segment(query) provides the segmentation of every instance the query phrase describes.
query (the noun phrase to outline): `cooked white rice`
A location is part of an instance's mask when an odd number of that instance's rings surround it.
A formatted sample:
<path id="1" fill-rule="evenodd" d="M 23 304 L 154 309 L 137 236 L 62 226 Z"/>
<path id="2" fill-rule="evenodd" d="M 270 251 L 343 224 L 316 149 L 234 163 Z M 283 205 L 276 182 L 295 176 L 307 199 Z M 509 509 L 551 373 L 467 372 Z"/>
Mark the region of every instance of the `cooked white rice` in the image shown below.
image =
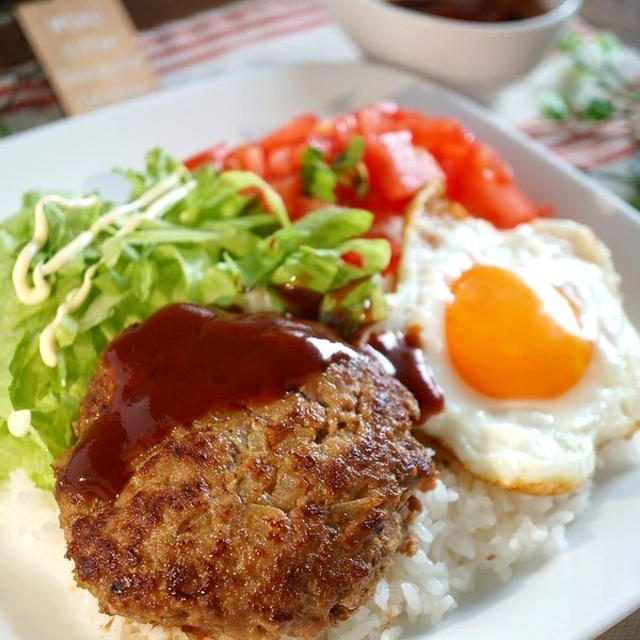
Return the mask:
<path id="1" fill-rule="evenodd" d="M 453 472 L 445 468 L 434 489 L 420 496 L 423 508 L 412 527 L 419 548 L 413 556 L 397 554 L 370 600 L 349 619 L 326 633 L 326 640 L 362 640 L 366 639 L 395 640 L 401 636 L 403 623 L 418 621 L 426 628 L 457 607 L 460 595 L 472 590 L 480 572 L 494 572 L 504 581 L 510 578 L 516 565 L 536 555 L 551 555 L 565 548 L 565 528 L 586 507 L 591 491 L 591 483 L 572 494 L 550 497 L 541 497 L 512 493 L 490 485 L 463 471 Z M 57 508 L 51 493 L 35 488 L 23 471 L 15 471 L 0 491 L 0 529 L 3 541 L 13 556 L 39 566 L 71 595 L 74 618 L 86 621 L 97 637 L 109 640 L 187 640 L 189 636 L 178 629 L 169 629 L 131 622 L 99 613 L 96 600 L 86 591 L 75 586 L 72 574 L 72 563 L 64 558 L 65 542 L 57 520 Z M 622 467 L 640 462 L 640 433 L 633 440 L 613 442 L 602 449 L 599 458 L 599 466 Z"/>

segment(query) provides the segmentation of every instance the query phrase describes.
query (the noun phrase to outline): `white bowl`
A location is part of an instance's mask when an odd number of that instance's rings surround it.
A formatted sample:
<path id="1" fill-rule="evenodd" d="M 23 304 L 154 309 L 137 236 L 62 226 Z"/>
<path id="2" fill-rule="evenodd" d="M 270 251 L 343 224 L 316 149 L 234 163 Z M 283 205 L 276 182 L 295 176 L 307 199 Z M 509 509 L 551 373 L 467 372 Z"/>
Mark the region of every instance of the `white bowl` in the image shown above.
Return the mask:
<path id="1" fill-rule="evenodd" d="M 374 58 L 405 67 L 424 74 L 465 91 L 473 93 L 476 88 L 499 87 L 518 79 L 534 67 L 552 46 L 558 33 L 580 7 L 582 0 L 545 0 L 549 10 L 540 16 L 511 22 L 489 23 L 474 22 L 435 17 L 397 6 L 385 0 L 323 0 L 334 16 L 365 52 Z"/>

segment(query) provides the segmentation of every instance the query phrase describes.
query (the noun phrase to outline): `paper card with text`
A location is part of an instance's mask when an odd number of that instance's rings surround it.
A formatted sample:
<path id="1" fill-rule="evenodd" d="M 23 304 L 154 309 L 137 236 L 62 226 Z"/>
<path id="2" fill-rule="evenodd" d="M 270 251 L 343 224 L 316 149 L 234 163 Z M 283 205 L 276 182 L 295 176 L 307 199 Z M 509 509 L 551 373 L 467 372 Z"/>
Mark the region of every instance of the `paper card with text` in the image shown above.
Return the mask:
<path id="1" fill-rule="evenodd" d="M 17 19 L 52 86 L 65 113 L 77 114 L 156 90 L 158 82 L 139 45 L 135 26 L 120 0 L 39 0 L 20 4 L 15 10 Z"/>

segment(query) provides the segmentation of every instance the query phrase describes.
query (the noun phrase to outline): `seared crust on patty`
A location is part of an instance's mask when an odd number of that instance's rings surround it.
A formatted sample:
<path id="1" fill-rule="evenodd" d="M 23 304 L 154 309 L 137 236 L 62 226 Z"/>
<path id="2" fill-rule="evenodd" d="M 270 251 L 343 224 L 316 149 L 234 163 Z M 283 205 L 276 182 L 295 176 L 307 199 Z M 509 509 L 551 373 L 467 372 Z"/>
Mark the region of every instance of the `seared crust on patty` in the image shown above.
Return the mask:
<path id="1" fill-rule="evenodd" d="M 54 466 L 58 479 L 55 490 L 77 582 L 97 597 L 104 612 L 128 616 L 139 621 L 194 628 L 204 633 L 218 632 L 242 638 L 274 638 L 284 634 L 310 639 L 329 625 L 349 616 L 369 595 L 394 552 L 405 542 L 411 490 L 432 485 L 434 472 L 429 453 L 409 432 L 419 412 L 413 396 L 376 362 L 364 357 L 336 362 L 275 402 L 250 404 L 240 409 L 213 412 L 189 425 L 175 424 L 162 440 L 134 460 L 134 473 L 115 501 L 80 494 L 65 482 L 62 472 L 69 453 L 57 460 Z M 111 401 L 114 385 L 102 361 L 88 389 L 76 428 L 81 435 Z"/>

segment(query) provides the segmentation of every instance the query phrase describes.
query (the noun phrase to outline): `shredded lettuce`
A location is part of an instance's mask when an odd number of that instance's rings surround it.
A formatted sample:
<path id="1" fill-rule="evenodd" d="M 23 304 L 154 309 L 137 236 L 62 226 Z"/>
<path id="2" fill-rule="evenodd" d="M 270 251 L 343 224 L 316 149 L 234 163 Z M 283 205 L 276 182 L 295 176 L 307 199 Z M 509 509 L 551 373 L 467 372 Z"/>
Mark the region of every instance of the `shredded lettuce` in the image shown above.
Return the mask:
<path id="1" fill-rule="evenodd" d="M 189 189 L 185 196 L 157 217 L 143 220 L 137 227 L 124 231 L 120 221 L 102 230 L 94 241 L 47 279 L 52 286 L 50 298 L 34 306 L 20 303 L 9 280 L 20 249 L 32 238 L 35 207 L 41 193 L 25 193 L 20 211 L 0 224 L 0 271 L 7 281 L 0 291 L 0 331 L 0 478 L 21 466 L 39 486 L 52 486 L 51 461 L 75 441 L 72 425 L 96 362 L 109 341 L 128 324 L 141 321 L 165 304 L 182 301 L 254 310 L 257 306 L 287 312 L 287 301 L 277 293 L 282 285 L 311 289 L 322 296 L 317 318 L 328 322 L 339 318 L 338 327 L 350 331 L 363 322 L 380 320 L 385 313 L 380 274 L 388 265 L 391 250 L 387 241 L 359 238 L 370 228 L 374 217 L 367 211 L 330 206 L 291 224 L 281 197 L 257 175 L 240 171 L 217 173 L 210 165 L 190 174 L 182 165 L 159 148 L 148 153 L 145 171 L 119 170 L 131 185 L 131 202 L 177 171 L 180 185 Z M 71 211 L 51 202 L 44 208 L 50 231 L 47 242 L 31 263 L 44 262 L 115 205 L 99 197 L 93 205 Z M 89 296 L 77 310 L 66 316 L 56 330 L 57 367 L 46 367 L 39 352 L 39 337 L 69 293 L 80 286 L 86 269 L 97 264 Z M 9 431 L 7 421 L 13 410 L 30 409 L 32 426 L 24 437 L 16 437 Z M 361 154 L 354 145 L 350 156 L 339 161 L 351 168 Z M 346 252 L 355 252 L 360 256 L 357 266 L 341 258 Z"/>
<path id="2" fill-rule="evenodd" d="M 362 136 L 356 134 L 349 141 L 344 151 L 337 155 L 331 164 L 326 162 L 323 151 L 313 146 L 306 147 L 302 155 L 301 175 L 304 189 L 306 194 L 327 203 L 333 203 L 337 202 L 336 189 L 339 185 L 347 187 L 355 193 L 359 198 L 363 198 L 369 191 L 369 178 L 366 166 L 363 162 L 365 144 Z"/>

